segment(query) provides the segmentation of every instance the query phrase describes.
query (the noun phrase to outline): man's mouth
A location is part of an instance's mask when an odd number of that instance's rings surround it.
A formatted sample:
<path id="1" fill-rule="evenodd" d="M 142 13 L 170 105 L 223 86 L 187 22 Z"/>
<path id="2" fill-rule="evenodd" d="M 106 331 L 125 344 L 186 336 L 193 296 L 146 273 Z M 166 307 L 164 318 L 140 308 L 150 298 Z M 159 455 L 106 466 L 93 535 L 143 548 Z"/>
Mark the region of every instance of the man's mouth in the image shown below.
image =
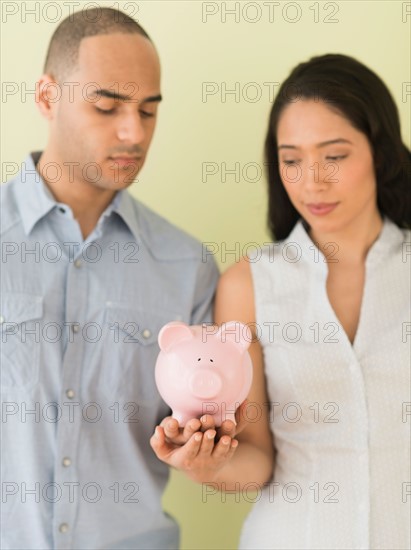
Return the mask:
<path id="1" fill-rule="evenodd" d="M 109 158 L 114 164 L 118 164 L 119 166 L 123 166 L 136 165 L 141 162 L 141 157 L 120 156 L 116 156 L 114 157 L 109 157 Z"/>

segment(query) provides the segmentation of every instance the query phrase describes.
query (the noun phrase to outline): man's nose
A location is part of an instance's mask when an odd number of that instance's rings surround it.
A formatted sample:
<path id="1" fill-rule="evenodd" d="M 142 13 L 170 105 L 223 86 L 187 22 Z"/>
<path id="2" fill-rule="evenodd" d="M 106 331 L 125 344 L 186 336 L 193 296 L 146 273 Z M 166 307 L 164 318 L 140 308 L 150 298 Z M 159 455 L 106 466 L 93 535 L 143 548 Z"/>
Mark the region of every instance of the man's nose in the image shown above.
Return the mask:
<path id="1" fill-rule="evenodd" d="M 145 131 L 141 117 L 137 112 L 133 114 L 129 114 L 123 117 L 119 123 L 118 130 L 118 136 L 121 141 L 127 141 L 131 143 L 138 144 L 143 142 L 145 138 Z"/>

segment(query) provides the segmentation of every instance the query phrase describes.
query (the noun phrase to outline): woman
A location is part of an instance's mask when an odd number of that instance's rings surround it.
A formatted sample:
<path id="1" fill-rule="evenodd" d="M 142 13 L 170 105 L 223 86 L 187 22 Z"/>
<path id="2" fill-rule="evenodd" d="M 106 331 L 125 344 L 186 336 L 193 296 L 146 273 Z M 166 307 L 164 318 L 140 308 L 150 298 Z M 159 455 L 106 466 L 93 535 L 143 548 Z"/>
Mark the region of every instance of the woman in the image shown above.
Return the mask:
<path id="1" fill-rule="evenodd" d="M 409 438 L 410 338 L 411 189 L 410 154 L 402 142 L 397 109 L 384 83 L 371 71 L 353 58 L 341 55 L 324 55 L 297 66 L 281 87 L 272 108 L 265 147 L 269 185 L 269 224 L 276 242 L 254 261 L 247 257 L 227 270 L 220 280 L 216 303 L 216 323 L 237 319 L 254 328 L 255 340 L 250 348 L 255 370 L 253 387 L 248 401 L 265 412 L 257 422 L 247 418 L 247 405 L 241 409 L 243 420 L 235 431 L 227 422 L 217 443 L 211 419 L 205 419 L 199 433 L 199 421 L 195 420 L 178 436 L 176 424 L 166 419 L 151 442 L 159 458 L 181 469 L 196 481 L 217 483 L 221 489 L 247 490 L 258 484 L 262 491 L 243 529 L 241 548 L 302 549 L 404 549 L 410 546 L 409 502 L 411 498 Z"/>

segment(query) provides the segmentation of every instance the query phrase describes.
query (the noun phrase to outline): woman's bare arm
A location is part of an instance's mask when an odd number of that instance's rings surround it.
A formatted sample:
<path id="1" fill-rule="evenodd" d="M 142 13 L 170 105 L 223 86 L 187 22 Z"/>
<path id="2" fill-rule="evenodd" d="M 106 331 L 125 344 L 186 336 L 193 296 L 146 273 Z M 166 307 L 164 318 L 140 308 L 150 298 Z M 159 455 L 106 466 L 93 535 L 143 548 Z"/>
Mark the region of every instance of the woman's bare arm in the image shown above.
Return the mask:
<path id="1" fill-rule="evenodd" d="M 168 464 L 184 472 L 192 479 L 201 483 L 210 483 L 222 490 L 240 490 L 250 482 L 261 485 L 270 479 L 273 470 L 274 454 L 271 432 L 269 426 L 269 406 L 266 392 L 262 353 L 260 344 L 255 340 L 255 318 L 254 297 L 250 266 L 248 260 L 243 260 L 228 269 L 220 279 L 217 292 L 215 311 L 215 320 L 217 324 L 234 320 L 248 324 L 253 333 L 253 341 L 249 350 L 253 363 L 253 383 L 246 403 L 239 411 L 237 427 L 230 421 L 225 421 L 219 431 L 220 437 L 219 442 L 215 441 L 217 433 L 210 417 L 203 419 L 203 426 L 199 420 L 193 419 L 185 429 L 180 431 L 176 420 L 166 419 L 151 438 L 151 444 L 158 457 Z"/>

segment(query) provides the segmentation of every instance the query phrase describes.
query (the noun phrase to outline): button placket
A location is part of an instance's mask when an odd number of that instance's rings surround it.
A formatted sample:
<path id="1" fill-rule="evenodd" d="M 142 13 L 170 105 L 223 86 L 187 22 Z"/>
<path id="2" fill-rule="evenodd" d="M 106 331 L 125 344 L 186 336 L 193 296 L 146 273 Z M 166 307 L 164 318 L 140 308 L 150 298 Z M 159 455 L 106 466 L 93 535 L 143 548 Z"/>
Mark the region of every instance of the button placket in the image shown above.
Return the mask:
<path id="1" fill-rule="evenodd" d="M 150 330 L 151 329 L 145 328 L 142 332 L 143 339 L 144 338 L 146 339 L 150 338 L 151 334 L 152 334 Z"/>
<path id="2" fill-rule="evenodd" d="M 65 314 L 65 321 L 69 328 L 69 334 L 76 334 L 76 337 L 68 337 L 63 359 L 62 370 L 62 392 L 61 397 L 63 414 L 57 426 L 57 443 L 55 473 L 55 482 L 65 488 L 65 483 L 78 481 L 76 463 L 77 451 L 81 426 L 79 415 L 81 404 L 76 402 L 75 397 L 78 401 L 81 372 L 81 358 L 83 354 L 84 340 L 80 337 L 87 305 L 86 296 L 88 280 L 87 267 L 77 254 L 77 259 L 68 263 L 68 275 L 66 281 L 66 294 L 67 306 Z M 55 512 L 57 535 L 60 539 L 59 548 L 68 548 L 71 543 L 72 534 L 72 526 L 77 513 L 78 502 L 76 497 L 72 503 L 65 497 L 55 503 Z M 84 290 L 85 298 L 81 300 L 76 299 L 80 287 Z"/>

